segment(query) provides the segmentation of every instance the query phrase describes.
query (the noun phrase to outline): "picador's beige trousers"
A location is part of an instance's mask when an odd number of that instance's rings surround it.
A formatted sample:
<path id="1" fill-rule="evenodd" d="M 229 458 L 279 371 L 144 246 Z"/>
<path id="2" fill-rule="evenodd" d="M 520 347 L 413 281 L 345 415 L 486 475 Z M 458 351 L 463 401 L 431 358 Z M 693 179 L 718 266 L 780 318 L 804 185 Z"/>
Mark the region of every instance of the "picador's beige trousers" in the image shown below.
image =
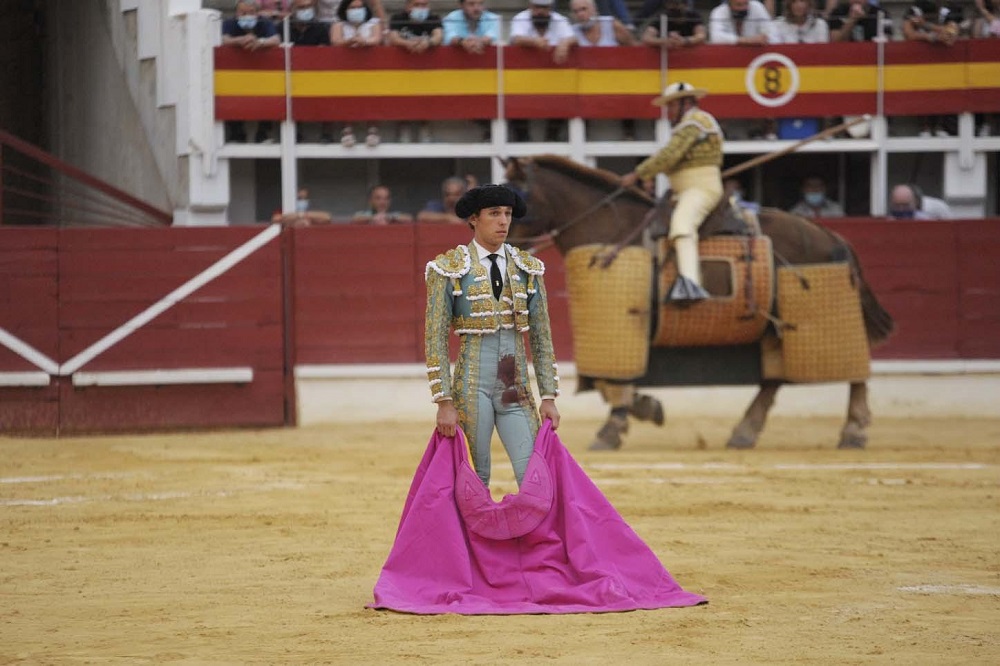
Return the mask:
<path id="1" fill-rule="evenodd" d="M 715 166 L 704 166 L 680 170 L 670 175 L 670 184 L 677 197 L 677 203 L 674 208 L 671 218 L 670 238 L 674 243 L 678 272 L 701 286 L 701 277 L 698 250 L 698 229 L 708 215 L 720 201 L 723 195 L 720 169 Z"/>

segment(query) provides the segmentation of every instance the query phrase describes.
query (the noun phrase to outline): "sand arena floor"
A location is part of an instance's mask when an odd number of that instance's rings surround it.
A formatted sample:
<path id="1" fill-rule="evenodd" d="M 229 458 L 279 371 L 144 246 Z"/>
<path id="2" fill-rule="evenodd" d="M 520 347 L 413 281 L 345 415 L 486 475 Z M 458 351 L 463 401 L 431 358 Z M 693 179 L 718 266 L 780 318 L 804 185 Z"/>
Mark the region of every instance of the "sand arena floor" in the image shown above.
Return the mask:
<path id="1" fill-rule="evenodd" d="M 414 616 L 364 609 L 391 542 L 411 477 L 431 432 L 428 421 L 393 422 L 378 430 L 363 424 L 279 430 L 51 439 L 0 438 L 0 663 L 63 664 L 89 663 L 578 664 L 756 664 L 807 663 L 1000 664 L 1000 419 L 877 419 L 867 452 L 834 451 L 839 418 L 773 418 L 756 451 L 730 452 L 722 448 L 732 424 L 718 419 L 672 420 L 665 429 L 636 425 L 624 450 L 601 454 L 585 451 L 598 420 L 565 421 L 559 435 L 590 475 L 685 588 L 707 595 L 711 604 L 695 608 L 596 615 L 486 617 Z M 498 450 L 494 495 L 514 491 L 512 475 Z"/>

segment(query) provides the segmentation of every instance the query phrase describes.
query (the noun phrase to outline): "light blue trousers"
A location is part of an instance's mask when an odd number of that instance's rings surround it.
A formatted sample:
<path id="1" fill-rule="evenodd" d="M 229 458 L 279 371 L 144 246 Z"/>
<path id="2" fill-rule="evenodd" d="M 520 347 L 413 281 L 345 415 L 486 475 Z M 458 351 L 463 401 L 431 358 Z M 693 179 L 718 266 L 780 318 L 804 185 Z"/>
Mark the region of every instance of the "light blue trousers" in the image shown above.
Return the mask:
<path id="1" fill-rule="evenodd" d="M 491 456 L 490 445 L 495 428 L 510 459 L 519 487 L 532 453 L 538 428 L 538 421 L 527 376 L 523 376 L 526 365 L 523 358 L 516 364 L 517 343 L 515 331 L 502 330 L 496 334 L 482 336 L 478 357 L 462 359 L 478 371 L 474 380 L 469 382 L 469 395 L 463 397 L 468 404 L 459 412 L 466 414 L 471 423 L 461 423 L 468 439 L 475 470 L 485 485 L 489 485 L 491 470 Z"/>

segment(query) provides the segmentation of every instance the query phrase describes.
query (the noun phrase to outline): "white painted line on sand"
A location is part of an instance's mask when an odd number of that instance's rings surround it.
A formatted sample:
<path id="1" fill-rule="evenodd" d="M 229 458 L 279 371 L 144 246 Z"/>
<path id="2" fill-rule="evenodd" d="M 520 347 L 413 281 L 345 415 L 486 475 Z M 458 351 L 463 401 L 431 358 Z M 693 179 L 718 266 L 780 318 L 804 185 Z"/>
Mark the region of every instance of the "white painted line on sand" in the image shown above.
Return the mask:
<path id="1" fill-rule="evenodd" d="M 924 585 L 904 586 L 897 588 L 899 591 L 923 594 L 975 595 L 991 595 L 1000 596 L 1000 587 L 992 587 L 968 584 L 946 585 L 940 585 L 922 584 Z"/>
<path id="2" fill-rule="evenodd" d="M 788 463 L 761 466 L 757 469 L 769 469 L 781 471 L 812 471 L 873 470 L 980 470 L 992 468 L 994 465 L 982 463 L 913 463 L 873 462 L 871 463 Z M 597 470 L 705 470 L 744 471 L 749 470 L 751 466 L 722 463 L 654 463 L 650 464 L 640 463 L 593 463 L 585 466 Z"/>

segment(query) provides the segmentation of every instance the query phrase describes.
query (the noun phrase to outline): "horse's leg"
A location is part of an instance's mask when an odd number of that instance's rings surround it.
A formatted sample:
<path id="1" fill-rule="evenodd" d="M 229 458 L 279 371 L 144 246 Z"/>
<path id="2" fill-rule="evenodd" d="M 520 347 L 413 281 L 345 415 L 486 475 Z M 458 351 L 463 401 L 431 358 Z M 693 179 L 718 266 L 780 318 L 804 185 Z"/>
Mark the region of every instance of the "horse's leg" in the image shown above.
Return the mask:
<path id="1" fill-rule="evenodd" d="M 589 448 L 591 450 L 616 450 L 622 446 L 622 435 L 628 432 L 628 413 L 635 400 L 635 392 L 634 385 L 618 383 L 603 379 L 594 379 L 594 385 L 604 400 L 611 408 L 608 418 L 599 430 Z"/>
<path id="2" fill-rule="evenodd" d="M 850 383 L 850 391 L 847 420 L 841 433 L 840 441 L 838 445 L 838 449 L 864 449 L 868 440 L 867 427 L 871 421 L 871 415 L 868 404 L 866 382 Z"/>
<path id="3" fill-rule="evenodd" d="M 643 421 L 649 421 L 658 426 L 663 426 L 665 419 L 664 409 L 661 402 L 653 396 L 646 394 L 642 394 L 636 393 L 628 412 L 637 419 Z"/>
<path id="4" fill-rule="evenodd" d="M 761 384 L 757 394 L 746 411 L 742 420 L 735 428 L 727 444 L 727 448 L 740 449 L 747 449 L 754 448 L 758 437 L 764 426 L 769 411 L 773 405 L 776 394 L 781 385 L 781 381 L 765 380 Z"/>

